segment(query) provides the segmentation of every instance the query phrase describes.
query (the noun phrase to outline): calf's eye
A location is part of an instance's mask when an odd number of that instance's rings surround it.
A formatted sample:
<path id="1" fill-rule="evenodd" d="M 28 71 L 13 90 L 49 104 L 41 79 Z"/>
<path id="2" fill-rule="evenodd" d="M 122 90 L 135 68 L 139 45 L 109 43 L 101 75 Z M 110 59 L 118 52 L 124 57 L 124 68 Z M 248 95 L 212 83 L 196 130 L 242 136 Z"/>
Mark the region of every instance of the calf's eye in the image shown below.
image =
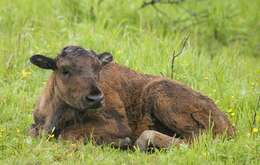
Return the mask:
<path id="1" fill-rule="evenodd" d="M 69 70 L 68 69 L 64 69 L 63 68 L 62 73 L 64 76 L 69 76 L 70 74 Z"/>

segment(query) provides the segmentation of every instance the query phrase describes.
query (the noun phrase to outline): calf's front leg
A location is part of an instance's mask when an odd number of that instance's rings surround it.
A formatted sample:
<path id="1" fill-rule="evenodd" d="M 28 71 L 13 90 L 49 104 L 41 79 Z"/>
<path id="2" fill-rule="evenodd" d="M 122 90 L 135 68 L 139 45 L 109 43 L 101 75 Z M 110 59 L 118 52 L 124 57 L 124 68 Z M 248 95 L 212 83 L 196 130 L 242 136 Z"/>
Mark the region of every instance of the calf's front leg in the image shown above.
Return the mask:
<path id="1" fill-rule="evenodd" d="M 173 137 L 171 137 L 167 135 L 154 130 L 145 130 L 139 137 L 136 141 L 135 144 L 135 146 L 139 148 L 142 151 L 146 151 L 150 148 L 148 147 L 153 147 L 162 149 L 166 149 L 170 147 L 176 145 L 174 146 L 179 146 L 179 145 L 184 143 L 184 141 L 180 139 Z"/>
<path id="2" fill-rule="evenodd" d="M 90 140 L 95 144 L 100 145 L 110 145 L 113 147 L 122 149 L 126 149 L 131 148 L 133 144 L 131 140 L 128 135 L 126 135 L 123 137 L 119 137 L 111 136 L 110 132 L 106 132 L 105 130 L 101 129 L 91 132 L 87 129 L 79 129 L 71 128 L 73 129 L 63 130 L 59 137 L 59 139 L 74 141 L 81 141 L 85 143 L 86 142 Z"/>

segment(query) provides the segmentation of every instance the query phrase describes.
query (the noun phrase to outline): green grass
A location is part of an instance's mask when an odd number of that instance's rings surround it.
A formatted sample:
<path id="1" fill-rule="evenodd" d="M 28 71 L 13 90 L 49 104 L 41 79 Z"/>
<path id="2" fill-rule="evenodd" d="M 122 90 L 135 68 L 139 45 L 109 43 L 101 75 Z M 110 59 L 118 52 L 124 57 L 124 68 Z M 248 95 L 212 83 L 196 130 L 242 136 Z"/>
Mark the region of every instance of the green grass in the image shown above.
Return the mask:
<path id="1" fill-rule="evenodd" d="M 150 7 L 139 9 L 143 1 L 121 0 L 94 0 L 90 1 L 62 0 L 51 1 L 39 0 L 0 0 L 0 129 L 0 164 L 92 164 L 260 164 L 260 132 L 252 133 L 252 127 L 260 128 L 260 110 L 258 110 L 256 126 L 252 126 L 253 114 L 260 91 L 260 1 L 254 0 L 220 0 L 216 1 L 204 0 L 196 2 L 191 0 L 179 5 L 157 5 L 162 10 L 168 13 L 169 17 L 157 12 Z M 157 151 L 152 154 L 112 149 L 108 146 L 102 147 L 89 144 L 85 145 L 59 141 L 48 141 L 47 138 L 31 139 L 27 134 L 27 128 L 32 122 L 32 111 L 37 98 L 51 71 L 39 70 L 28 62 L 28 58 L 35 53 L 44 53 L 50 56 L 55 56 L 64 45 L 74 44 L 100 51 L 109 51 L 113 53 L 116 61 L 140 72 L 170 76 L 171 71 L 170 67 L 171 55 L 174 50 L 179 51 L 182 39 L 190 33 L 189 42 L 182 55 L 175 60 L 174 73 L 174 78 L 213 98 L 219 107 L 228 114 L 237 129 L 237 136 L 230 140 L 219 138 L 213 140 L 210 136 L 203 136 L 192 146 L 188 148 L 184 146 L 178 149 L 173 147 L 168 151 Z M 183 8 L 197 12 L 205 11 L 209 13 L 202 23 L 196 24 L 193 18 Z M 189 20 L 181 23 L 175 23 L 178 19 L 185 19 Z"/>

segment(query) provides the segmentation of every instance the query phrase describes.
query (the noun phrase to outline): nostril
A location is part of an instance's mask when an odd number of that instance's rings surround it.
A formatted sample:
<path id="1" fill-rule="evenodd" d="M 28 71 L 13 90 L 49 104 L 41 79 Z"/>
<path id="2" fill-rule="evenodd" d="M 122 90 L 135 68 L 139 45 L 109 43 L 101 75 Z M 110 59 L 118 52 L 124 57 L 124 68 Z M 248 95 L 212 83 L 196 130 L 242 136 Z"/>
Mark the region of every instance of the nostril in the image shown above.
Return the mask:
<path id="1" fill-rule="evenodd" d="M 103 95 L 90 95 L 86 97 L 86 101 L 87 100 L 91 102 L 99 102 L 103 100 Z"/>

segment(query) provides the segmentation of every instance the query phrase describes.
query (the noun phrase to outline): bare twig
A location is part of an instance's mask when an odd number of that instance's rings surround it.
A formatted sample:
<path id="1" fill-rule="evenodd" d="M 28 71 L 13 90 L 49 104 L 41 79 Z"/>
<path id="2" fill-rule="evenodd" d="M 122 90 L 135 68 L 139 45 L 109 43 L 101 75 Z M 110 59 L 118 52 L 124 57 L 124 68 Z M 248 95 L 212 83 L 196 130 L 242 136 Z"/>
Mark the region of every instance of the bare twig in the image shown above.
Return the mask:
<path id="1" fill-rule="evenodd" d="M 182 54 L 184 49 L 186 46 L 187 42 L 189 38 L 189 35 L 187 35 L 183 40 L 182 42 L 180 51 L 177 53 L 174 51 L 173 52 L 171 62 L 171 79 L 173 79 L 173 72 L 175 59 Z"/>
<path id="2" fill-rule="evenodd" d="M 189 18 L 188 18 L 181 20 L 176 20 L 174 24 L 181 22 L 183 22 L 190 21 L 192 17 L 193 18 L 198 22 L 200 22 L 198 18 L 202 18 L 206 16 L 208 16 L 208 11 L 205 16 L 204 12 L 197 13 L 189 9 L 187 9 L 181 5 L 178 5 L 185 2 L 188 0 L 151 0 L 148 2 L 144 2 L 140 8 L 142 9 L 143 8 L 150 6 L 157 12 L 162 15 L 168 17 L 166 18 L 170 18 L 170 16 L 165 12 L 159 8 L 158 8 L 156 4 L 165 4 L 174 5 L 189 15 Z"/>
<path id="3" fill-rule="evenodd" d="M 151 0 L 149 1 L 145 1 L 140 8 L 142 9 L 143 8 L 151 6 L 155 11 L 162 15 L 167 17 L 167 18 L 171 18 L 169 14 L 166 12 L 160 9 L 157 5 L 162 4 L 174 5 L 178 9 L 180 9 L 180 11 L 185 12 L 188 16 L 187 18 L 181 19 L 181 17 L 176 20 L 173 21 L 174 26 L 172 27 L 176 27 L 173 29 L 175 29 L 179 28 L 175 25 L 179 24 L 189 22 L 188 25 L 183 25 L 185 26 L 179 29 L 181 31 L 187 30 L 185 29 L 191 28 L 198 25 L 208 22 L 209 12 L 209 11 L 196 12 L 190 9 L 185 8 L 182 4 L 188 1 L 189 0 Z M 236 14 L 232 13 L 222 18 L 225 19 L 230 19 L 237 15 Z M 196 0 L 196 2 L 200 1 L 201 0 Z M 169 20 L 170 23 L 170 19 Z"/>

